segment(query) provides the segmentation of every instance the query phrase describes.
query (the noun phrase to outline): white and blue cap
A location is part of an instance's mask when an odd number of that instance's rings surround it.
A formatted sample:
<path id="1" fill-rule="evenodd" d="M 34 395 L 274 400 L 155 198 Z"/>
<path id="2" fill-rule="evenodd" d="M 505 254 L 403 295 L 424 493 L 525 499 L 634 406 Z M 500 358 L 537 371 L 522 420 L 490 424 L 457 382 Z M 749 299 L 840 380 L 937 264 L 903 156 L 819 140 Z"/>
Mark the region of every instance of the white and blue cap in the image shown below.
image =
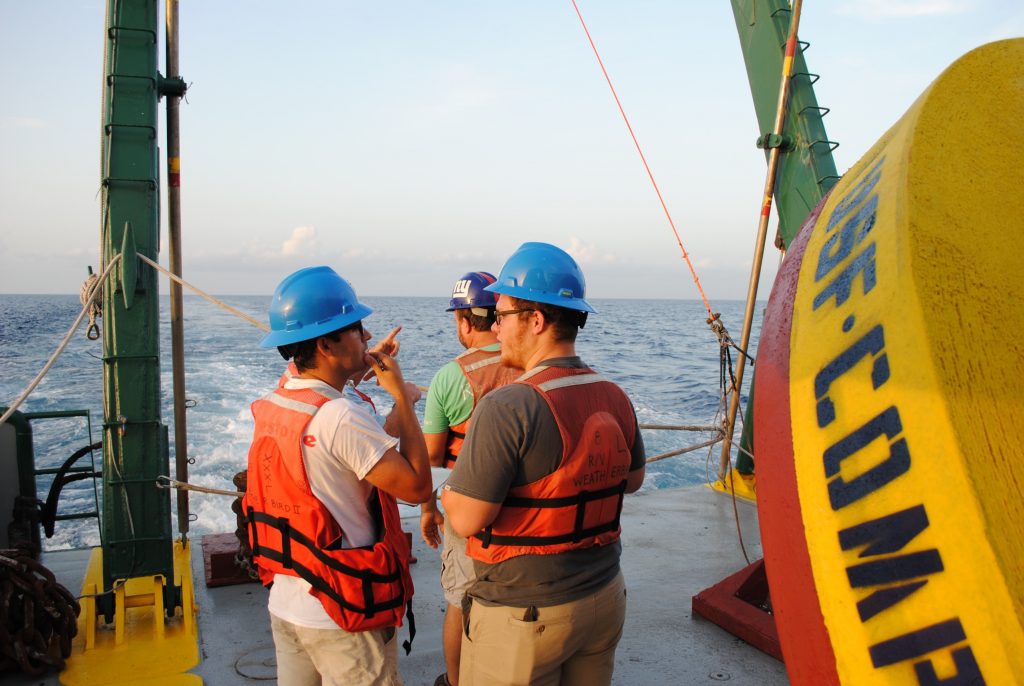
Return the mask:
<path id="1" fill-rule="evenodd" d="M 487 287 L 495 282 L 495 277 L 491 273 L 483 271 L 468 272 L 455 282 L 447 311 L 452 311 L 462 309 L 484 310 L 483 312 L 473 312 L 482 316 L 486 316 L 486 310 L 495 308 L 497 296 L 488 291 Z"/>

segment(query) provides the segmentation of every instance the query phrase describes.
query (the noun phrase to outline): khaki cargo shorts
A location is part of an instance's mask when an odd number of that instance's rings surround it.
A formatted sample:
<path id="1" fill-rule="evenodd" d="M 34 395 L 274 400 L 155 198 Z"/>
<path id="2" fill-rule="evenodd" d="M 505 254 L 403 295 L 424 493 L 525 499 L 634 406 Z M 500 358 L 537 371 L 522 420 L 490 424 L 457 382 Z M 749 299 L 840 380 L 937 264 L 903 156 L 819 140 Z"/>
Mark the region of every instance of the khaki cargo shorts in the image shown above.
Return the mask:
<path id="1" fill-rule="evenodd" d="M 463 598 L 475 580 L 473 560 L 466 555 L 466 539 L 458 535 L 450 525 L 449 521 L 446 517 L 444 525 L 443 538 L 441 557 L 441 584 L 446 601 L 457 608 L 461 608 Z"/>

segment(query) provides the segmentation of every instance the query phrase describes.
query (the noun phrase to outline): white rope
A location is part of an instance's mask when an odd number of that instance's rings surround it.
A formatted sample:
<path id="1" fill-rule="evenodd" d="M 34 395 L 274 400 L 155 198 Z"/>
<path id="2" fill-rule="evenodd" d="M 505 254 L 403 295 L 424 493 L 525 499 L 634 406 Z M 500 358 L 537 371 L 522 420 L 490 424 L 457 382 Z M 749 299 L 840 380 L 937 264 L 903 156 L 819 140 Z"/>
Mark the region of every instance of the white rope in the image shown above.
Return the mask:
<path id="1" fill-rule="evenodd" d="M 249 323 L 265 332 L 270 330 L 269 326 L 255 319 L 196 287 L 161 266 L 143 255 L 139 254 L 138 258 L 164 274 L 177 283 L 188 288 L 208 301 L 243 319 Z"/>
<path id="2" fill-rule="evenodd" d="M 181 490 L 191 491 L 235 497 L 243 497 L 246 493 L 238 491 L 230 491 L 226 490 L 200 486 L 172 479 L 166 475 L 157 476 L 158 480 L 156 484 L 158 488 L 165 489 L 173 488 Z"/>
<path id="3" fill-rule="evenodd" d="M 64 338 L 46 364 L 35 378 L 10 406 L 0 419 L 0 425 L 4 424 L 28 397 L 48 372 L 67 346 L 89 309 L 90 305 L 86 304 L 82 309 Z M 112 270 L 113 266 L 121 259 L 121 254 L 117 254 L 110 261 L 103 270 L 84 299 L 86 303 L 91 303 L 95 294 Z"/>
<path id="4" fill-rule="evenodd" d="M 717 425 L 671 425 L 649 424 L 639 424 L 639 429 L 654 430 L 674 430 L 683 431 L 706 432 L 721 432 L 721 427 Z"/>
<path id="5" fill-rule="evenodd" d="M 705 432 L 712 432 L 718 434 L 715 438 L 690 446 L 660 454 L 646 459 L 648 464 L 704 448 L 720 442 L 724 439 L 724 433 L 721 427 L 716 425 L 673 425 L 651 424 L 638 424 L 639 429 L 650 430 L 659 430 Z"/>
<path id="6" fill-rule="evenodd" d="M 269 326 L 255 319 L 189 283 L 153 261 L 140 254 L 138 257 L 145 262 L 167 276 L 172 280 L 193 291 L 208 301 L 220 307 L 244 320 L 265 332 L 270 331 Z M 429 387 L 417 384 L 417 388 L 424 393 L 429 391 Z"/>
<path id="7" fill-rule="evenodd" d="M 697 444 L 651 457 L 646 459 L 646 463 L 650 463 L 662 460 L 671 457 L 676 456 L 703 448 L 708 447 L 720 442 L 724 439 L 724 434 L 720 433 L 717 437 L 708 440 Z"/>

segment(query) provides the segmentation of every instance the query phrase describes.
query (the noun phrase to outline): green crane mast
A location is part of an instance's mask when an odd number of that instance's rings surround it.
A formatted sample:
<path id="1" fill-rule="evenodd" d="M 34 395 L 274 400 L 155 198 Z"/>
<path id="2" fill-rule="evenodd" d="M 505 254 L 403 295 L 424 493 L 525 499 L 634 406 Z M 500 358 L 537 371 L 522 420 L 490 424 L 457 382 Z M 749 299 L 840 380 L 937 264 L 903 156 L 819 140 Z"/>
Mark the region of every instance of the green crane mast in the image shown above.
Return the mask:
<path id="1" fill-rule="evenodd" d="M 795 56 L 793 73 L 785 120 L 787 126 L 780 140 L 771 134 L 777 106 L 779 76 L 782 72 L 784 52 L 790 20 L 789 3 L 784 0 L 732 0 L 733 11 L 754 103 L 760 135 L 756 144 L 765 150 L 766 159 L 769 147 L 782 147 L 782 152 L 776 186 L 775 206 L 779 217 L 779 228 L 783 244 L 787 247 L 810 212 L 839 179 L 832 154 L 837 144 L 827 138 L 822 118 L 829 110 L 818 105 L 813 88 L 818 76 L 809 72 L 803 53 L 808 44 L 801 42 Z"/>
<path id="2" fill-rule="evenodd" d="M 108 0 L 105 42 L 103 114 L 101 124 L 101 245 L 103 265 L 120 255 L 116 277 L 103 283 L 103 358 L 104 394 L 103 453 L 103 573 L 105 590 L 125 578 L 160 575 L 166 579 L 164 607 L 173 608 L 180 603 L 180 589 L 173 586 L 173 560 L 169 494 L 156 487 L 157 476 L 169 474 L 168 430 L 161 420 L 161 403 L 157 274 L 152 268 L 139 262 L 137 254 L 156 260 L 159 250 L 158 100 L 161 94 L 182 89 L 180 80 L 164 80 L 158 72 L 158 3 L 154 0 Z M 101 596 L 101 611 L 109 617 L 113 609 L 112 595 Z"/>

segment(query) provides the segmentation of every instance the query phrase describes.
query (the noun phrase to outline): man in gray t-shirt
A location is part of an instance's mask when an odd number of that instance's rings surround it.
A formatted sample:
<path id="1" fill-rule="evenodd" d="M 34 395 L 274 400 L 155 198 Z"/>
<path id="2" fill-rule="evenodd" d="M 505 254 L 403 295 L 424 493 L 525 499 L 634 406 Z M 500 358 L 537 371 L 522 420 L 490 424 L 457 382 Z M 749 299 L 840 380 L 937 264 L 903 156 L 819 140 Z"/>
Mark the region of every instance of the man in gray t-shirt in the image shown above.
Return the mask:
<path id="1" fill-rule="evenodd" d="M 528 683 L 555 677 L 562 684 L 609 684 L 625 614 L 625 588 L 620 569 L 619 517 L 622 496 L 639 488 L 644 478 L 644 448 L 632 407 L 622 390 L 588 368 L 575 354 L 575 337 L 592 308 L 585 300 L 583 274 L 569 255 L 549 244 L 526 243 L 509 259 L 491 290 L 499 295 L 495 330 L 502 345 L 502 361 L 526 369 L 520 381 L 492 391 L 479 404 L 456 467 L 441 496 L 453 529 L 468 538 L 467 553 L 473 558 L 477 580 L 471 588 L 462 647 L 461 685 Z"/>

